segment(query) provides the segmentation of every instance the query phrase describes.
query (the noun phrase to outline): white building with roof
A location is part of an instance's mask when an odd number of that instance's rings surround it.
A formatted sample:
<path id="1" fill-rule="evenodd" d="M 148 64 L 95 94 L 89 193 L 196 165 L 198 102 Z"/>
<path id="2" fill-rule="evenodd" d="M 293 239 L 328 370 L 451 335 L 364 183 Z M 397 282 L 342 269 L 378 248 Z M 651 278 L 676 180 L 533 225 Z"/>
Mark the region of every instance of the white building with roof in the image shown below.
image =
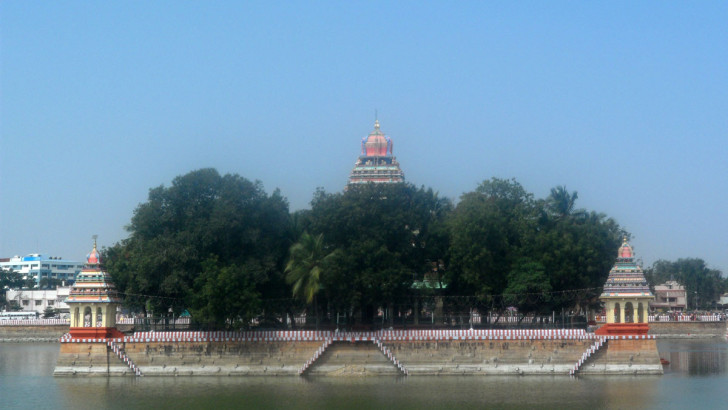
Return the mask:
<path id="1" fill-rule="evenodd" d="M 51 308 L 55 309 L 57 313 L 64 314 L 68 314 L 69 310 L 69 306 L 65 303 L 65 299 L 69 296 L 70 287 L 60 287 L 53 290 L 41 290 L 11 289 L 7 290 L 5 295 L 6 299 L 11 306 L 19 306 L 22 311 L 34 311 L 42 315 L 47 308 Z"/>

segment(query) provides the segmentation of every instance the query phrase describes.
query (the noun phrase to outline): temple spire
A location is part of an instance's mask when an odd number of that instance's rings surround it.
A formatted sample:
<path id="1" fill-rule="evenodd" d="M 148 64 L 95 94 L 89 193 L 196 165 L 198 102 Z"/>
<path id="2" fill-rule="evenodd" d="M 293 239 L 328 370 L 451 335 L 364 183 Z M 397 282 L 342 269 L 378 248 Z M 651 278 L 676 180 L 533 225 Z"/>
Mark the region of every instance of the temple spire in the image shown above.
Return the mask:
<path id="1" fill-rule="evenodd" d="M 101 264 L 101 257 L 97 249 L 97 239 L 98 235 L 93 235 L 92 237 L 94 242 L 93 243 L 93 248 L 91 252 L 87 255 L 87 264 L 92 265 L 96 265 Z"/>
<path id="2" fill-rule="evenodd" d="M 393 145 L 392 140 L 381 131 L 379 122 L 375 113 L 375 119 L 374 130 L 366 137 L 362 139 L 361 146 L 362 151 L 350 175 L 348 185 L 364 183 L 399 183 L 404 182 L 404 174 L 400 168 L 396 159 L 393 155 Z"/>

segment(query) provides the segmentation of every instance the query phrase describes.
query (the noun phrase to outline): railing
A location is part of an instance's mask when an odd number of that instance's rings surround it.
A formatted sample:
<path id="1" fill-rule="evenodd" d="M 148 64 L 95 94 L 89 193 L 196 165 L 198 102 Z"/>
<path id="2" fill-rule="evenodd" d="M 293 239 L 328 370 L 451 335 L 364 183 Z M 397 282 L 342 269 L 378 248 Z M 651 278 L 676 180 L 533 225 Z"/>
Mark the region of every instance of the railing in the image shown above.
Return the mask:
<path id="1" fill-rule="evenodd" d="M 161 332 L 136 332 L 132 335 L 124 338 L 125 342 L 139 343 L 148 342 L 259 342 L 282 341 L 346 341 L 350 342 L 373 341 L 459 340 L 525 340 L 548 339 L 588 339 L 593 338 L 593 334 L 586 332 L 582 329 L 469 329 L 465 330 L 455 329 L 405 329 L 401 330 L 385 330 L 361 332 L 303 331 L 183 331 Z"/>
<path id="2" fill-rule="evenodd" d="M 725 316 L 717 314 L 703 315 L 679 314 L 681 315 L 648 315 L 648 322 L 690 322 L 694 321 L 707 322 L 720 322 L 725 320 Z M 606 322 L 606 315 L 598 315 L 594 318 L 598 322 Z"/>
<path id="3" fill-rule="evenodd" d="M 70 320 L 66 319 L 24 319 L 22 320 L 0 320 L 0 326 L 36 326 L 59 325 L 66 325 L 70 324 Z"/>
<path id="4" fill-rule="evenodd" d="M 117 324 L 131 325 L 138 324 L 142 325 L 146 324 L 150 324 L 154 325 L 159 324 L 160 326 L 165 325 L 188 325 L 192 322 L 190 317 L 173 318 L 159 317 L 150 318 L 144 317 L 135 318 L 131 318 L 120 318 L 116 320 Z"/>

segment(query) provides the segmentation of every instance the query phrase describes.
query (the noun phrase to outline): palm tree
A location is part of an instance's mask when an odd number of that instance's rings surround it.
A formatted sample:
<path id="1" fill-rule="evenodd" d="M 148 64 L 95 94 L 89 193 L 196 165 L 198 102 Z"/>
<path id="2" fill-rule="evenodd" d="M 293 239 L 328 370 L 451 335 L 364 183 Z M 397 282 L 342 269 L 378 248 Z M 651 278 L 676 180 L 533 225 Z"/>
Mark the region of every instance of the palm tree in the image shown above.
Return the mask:
<path id="1" fill-rule="evenodd" d="M 565 186 L 558 186 L 551 189 L 550 194 L 546 201 L 549 211 L 558 218 L 562 218 L 570 216 L 575 212 L 575 204 L 579 194 L 575 191 L 570 194 Z M 583 211 L 576 211 L 580 215 Z"/>
<path id="2" fill-rule="evenodd" d="M 292 286 L 292 295 L 309 305 L 313 303 L 316 316 L 316 320 L 318 325 L 318 315 L 316 303 L 316 296 L 321 287 L 324 260 L 333 253 L 327 253 L 324 243 L 322 234 L 315 236 L 305 232 L 300 237 L 298 242 L 291 246 L 289 260 L 285 268 L 286 276 L 286 282 Z"/>

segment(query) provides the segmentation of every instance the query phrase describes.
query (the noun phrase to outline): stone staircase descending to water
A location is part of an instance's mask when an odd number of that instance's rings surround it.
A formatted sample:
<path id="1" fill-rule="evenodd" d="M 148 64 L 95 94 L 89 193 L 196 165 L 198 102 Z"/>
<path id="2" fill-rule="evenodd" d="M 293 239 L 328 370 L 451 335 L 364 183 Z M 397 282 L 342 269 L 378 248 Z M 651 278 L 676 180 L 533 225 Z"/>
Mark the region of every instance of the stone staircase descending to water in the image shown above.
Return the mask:
<path id="1" fill-rule="evenodd" d="M 302 367 L 299 371 L 299 375 L 303 375 L 309 367 L 314 364 L 319 357 L 325 352 L 328 347 L 332 342 L 331 338 L 325 340 L 323 344 L 314 354 Z"/>
<path id="2" fill-rule="evenodd" d="M 586 352 L 583 353 L 582 356 L 572 369 L 569 374 L 572 376 L 576 375 L 576 374 L 592 355 L 596 354 L 599 350 L 606 342 L 607 339 L 603 337 L 598 337 L 596 341 L 588 348 Z"/>
<path id="3" fill-rule="evenodd" d="M 379 348 L 382 352 L 404 375 L 408 375 L 408 372 L 405 366 L 399 362 L 392 352 L 379 340 L 375 340 L 374 342 Z"/>
<path id="4" fill-rule="evenodd" d="M 121 360 L 133 371 L 135 375 L 140 377 L 142 376 L 142 372 L 126 354 L 121 346 L 115 343 L 112 339 L 107 339 L 107 346 L 115 353 L 117 357 Z"/>

